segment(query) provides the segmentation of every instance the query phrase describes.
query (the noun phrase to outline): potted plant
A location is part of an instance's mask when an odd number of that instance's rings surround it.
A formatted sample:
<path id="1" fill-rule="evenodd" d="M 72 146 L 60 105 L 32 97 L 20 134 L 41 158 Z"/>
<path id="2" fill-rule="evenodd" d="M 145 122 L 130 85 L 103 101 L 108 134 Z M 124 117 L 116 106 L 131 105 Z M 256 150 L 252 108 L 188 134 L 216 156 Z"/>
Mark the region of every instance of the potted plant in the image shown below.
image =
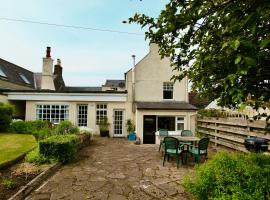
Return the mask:
<path id="1" fill-rule="evenodd" d="M 108 119 L 107 117 L 103 117 L 100 122 L 99 124 L 100 134 L 101 137 L 109 137 L 109 130 L 110 122 L 109 124 Z"/>
<path id="2" fill-rule="evenodd" d="M 126 121 L 126 128 L 128 135 L 128 139 L 131 140 L 136 140 L 136 135 L 134 131 L 135 131 L 135 126 L 132 121 L 133 120 L 129 119 Z"/>

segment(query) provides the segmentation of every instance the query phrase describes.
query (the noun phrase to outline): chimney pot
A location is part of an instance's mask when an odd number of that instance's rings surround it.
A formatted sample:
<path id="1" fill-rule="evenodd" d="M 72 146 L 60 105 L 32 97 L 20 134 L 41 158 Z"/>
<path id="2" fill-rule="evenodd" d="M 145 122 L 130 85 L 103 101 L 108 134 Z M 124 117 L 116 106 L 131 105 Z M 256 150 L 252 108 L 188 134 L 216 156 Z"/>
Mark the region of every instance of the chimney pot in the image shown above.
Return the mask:
<path id="1" fill-rule="evenodd" d="M 46 54 L 46 58 L 51 58 L 51 47 L 47 47 Z"/>
<path id="2" fill-rule="evenodd" d="M 57 65 L 61 66 L 61 60 L 59 59 L 57 59 Z"/>

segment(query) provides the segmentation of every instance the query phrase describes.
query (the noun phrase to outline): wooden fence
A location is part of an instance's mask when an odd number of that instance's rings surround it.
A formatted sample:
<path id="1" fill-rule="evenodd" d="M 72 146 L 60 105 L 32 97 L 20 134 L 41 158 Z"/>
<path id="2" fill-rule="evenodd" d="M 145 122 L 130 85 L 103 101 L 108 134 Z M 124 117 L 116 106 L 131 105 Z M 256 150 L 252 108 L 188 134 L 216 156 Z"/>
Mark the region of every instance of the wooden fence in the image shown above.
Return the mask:
<path id="1" fill-rule="evenodd" d="M 267 140 L 270 145 L 270 134 L 265 134 L 264 129 L 266 125 L 266 121 L 252 121 L 244 119 L 226 118 L 197 118 L 197 132 L 200 134 L 204 134 L 209 136 L 211 142 L 215 143 L 215 145 L 222 145 L 234 149 L 245 152 L 247 152 L 244 146 L 244 141 L 246 137 L 251 136 L 255 136 L 263 138 Z M 268 152 L 270 152 L 270 146 L 268 147 Z"/>

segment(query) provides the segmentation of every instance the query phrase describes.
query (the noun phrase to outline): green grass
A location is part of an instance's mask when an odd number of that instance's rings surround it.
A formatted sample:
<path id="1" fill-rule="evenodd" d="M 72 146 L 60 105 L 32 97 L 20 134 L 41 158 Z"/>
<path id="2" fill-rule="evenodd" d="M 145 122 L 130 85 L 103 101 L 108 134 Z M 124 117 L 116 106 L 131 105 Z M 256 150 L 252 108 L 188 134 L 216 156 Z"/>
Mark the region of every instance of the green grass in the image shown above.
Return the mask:
<path id="1" fill-rule="evenodd" d="M 35 137 L 32 135 L 18 134 L 0 133 L 0 166 L 3 165 L 3 164 L 14 160 L 30 150 L 37 145 L 37 143 Z"/>

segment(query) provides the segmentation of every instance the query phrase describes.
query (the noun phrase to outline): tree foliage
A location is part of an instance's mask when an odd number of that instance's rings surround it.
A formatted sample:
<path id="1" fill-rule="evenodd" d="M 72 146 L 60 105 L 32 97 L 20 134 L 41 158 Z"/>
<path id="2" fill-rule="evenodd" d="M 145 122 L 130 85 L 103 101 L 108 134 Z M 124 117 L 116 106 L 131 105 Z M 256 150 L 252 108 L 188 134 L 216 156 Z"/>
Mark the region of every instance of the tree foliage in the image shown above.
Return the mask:
<path id="1" fill-rule="evenodd" d="M 187 75 L 193 84 L 193 88 L 212 100 L 217 99 L 219 105 L 234 108 L 242 108 L 246 105 L 250 105 L 257 110 L 260 107 L 270 107 L 270 4 L 269 0 L 171 0 L 157 18 L 153 18 L 145 15 L 136 13 L 133 17 L 129 19 L 129 23 L 137 23 L 143 27 L 147 27 L 146 38 L 153 42 L 158 44 L 160 48 L 159 54 L 163 57 L 171 57 L 172 65 L 173 69 L 179 71 L 178 75 L 171 77 L 175 80 L 180 80 Z"/>

